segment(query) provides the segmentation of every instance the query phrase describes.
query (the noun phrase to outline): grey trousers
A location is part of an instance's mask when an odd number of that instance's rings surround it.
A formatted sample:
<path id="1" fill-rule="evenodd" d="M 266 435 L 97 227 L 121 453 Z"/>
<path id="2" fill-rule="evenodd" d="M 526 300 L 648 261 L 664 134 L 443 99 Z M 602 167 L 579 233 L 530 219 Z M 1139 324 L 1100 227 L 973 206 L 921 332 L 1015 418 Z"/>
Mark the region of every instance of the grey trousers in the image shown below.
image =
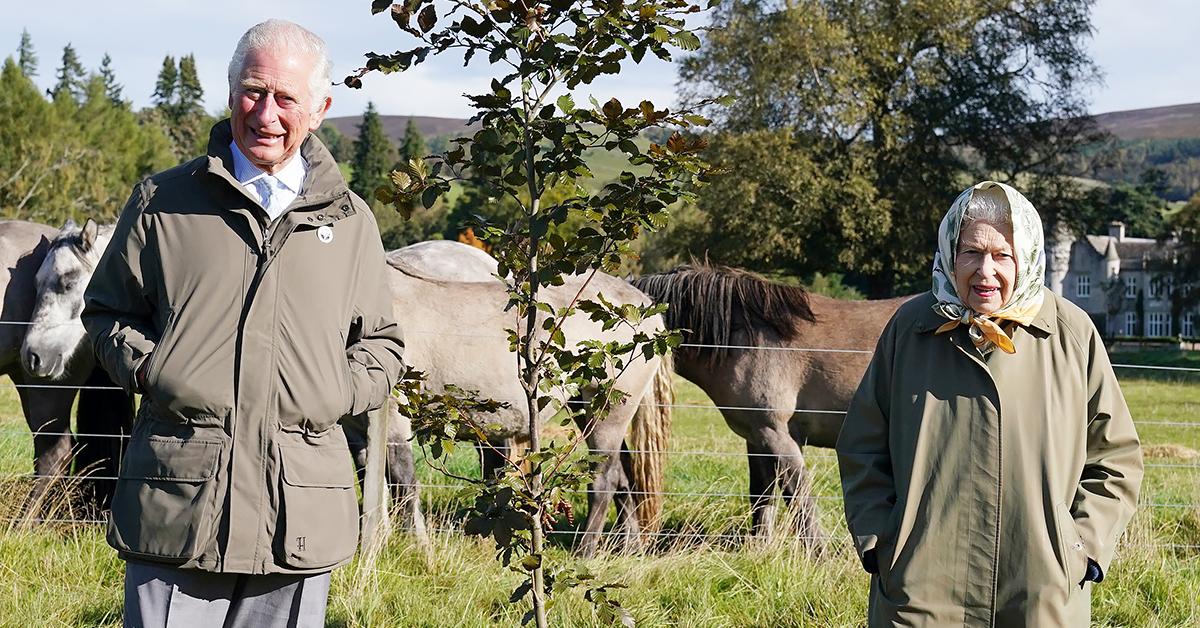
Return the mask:
<path id="1" fill-rule="evenodd" d="M 124 628 L 320 628 L 324 626 L 327 599 L 330 583 L 330 572 L 314 575 L 265 574 L 261 575 L 213 573 L 127 560 L 124 591 Z"/>

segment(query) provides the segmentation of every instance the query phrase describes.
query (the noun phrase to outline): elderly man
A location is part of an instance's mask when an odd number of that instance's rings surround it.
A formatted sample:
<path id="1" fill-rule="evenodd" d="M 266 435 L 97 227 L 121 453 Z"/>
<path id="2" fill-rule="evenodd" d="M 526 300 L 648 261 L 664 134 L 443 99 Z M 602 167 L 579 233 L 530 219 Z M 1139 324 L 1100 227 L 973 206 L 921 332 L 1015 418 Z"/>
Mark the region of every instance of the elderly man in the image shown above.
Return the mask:
<path id="1" fill-rule="evenodd" d="M 83 321 L 103 365 L 117 381 L 143 398 L 114 499 L 107 540 L 126 561 L 125 624 L 129 626 L 323 626 L 331 570 L 349 561 L 357 547 L 358 511 L 354 489 L 355 472 L 339 419 L 382 406 L 401 372 L 402 339 L 392 316 L 384 253 L 371 209 L 350 192 L 329 152 L 313 135 L 330 107 L 330 66 L 323 41 L 293 23 L 272 20 L 254 26 L 240 39 L 229 67 L 231 118 L 213 127 L 206 155 L 142 181 L 134 190 L 86 294 Z"/>

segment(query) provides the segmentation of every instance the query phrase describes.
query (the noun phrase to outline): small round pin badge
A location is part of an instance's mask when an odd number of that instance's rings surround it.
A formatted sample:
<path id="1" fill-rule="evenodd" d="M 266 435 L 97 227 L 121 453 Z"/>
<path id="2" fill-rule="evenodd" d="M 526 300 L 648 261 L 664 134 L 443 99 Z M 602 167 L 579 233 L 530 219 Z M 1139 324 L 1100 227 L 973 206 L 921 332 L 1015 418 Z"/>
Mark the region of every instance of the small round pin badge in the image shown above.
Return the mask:
<path id="1" fill-rule="evenodd" d="M 333 231 L 331 227 L 327 225 L 325 225 L 318 228 L 317 235 L 320 242 L 325 243 L 330 243 L 333 239 Z"/>

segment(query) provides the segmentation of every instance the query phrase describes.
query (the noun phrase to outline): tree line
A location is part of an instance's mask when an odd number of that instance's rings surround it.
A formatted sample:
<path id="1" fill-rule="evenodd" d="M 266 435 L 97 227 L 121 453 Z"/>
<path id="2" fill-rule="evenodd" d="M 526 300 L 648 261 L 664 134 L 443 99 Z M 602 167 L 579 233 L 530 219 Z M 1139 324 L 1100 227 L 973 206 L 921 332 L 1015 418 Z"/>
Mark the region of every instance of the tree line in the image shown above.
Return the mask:
<path id="1" fill-rule="evenodd" d="M 39 74 L 39 61 L 29 33 L 23 31 L 16 56 L 7 57 L 0 72 L 0 217 L 58 224 L 69 218 L 95 217 L 104 220 L 114 219 L 134 184 L 145 175 L 171 166 L 196 154 L 205 141 L 212 118 L 201 108 L 203 94 L 193 56 L 166 57 L 151 107 L 135 112 L 112 68 L 110 55 L 105 54 L 96 70 L 88 71 L 72 44 L 63 48 L 52 86 L 43 93 L 32 80 Z"/>

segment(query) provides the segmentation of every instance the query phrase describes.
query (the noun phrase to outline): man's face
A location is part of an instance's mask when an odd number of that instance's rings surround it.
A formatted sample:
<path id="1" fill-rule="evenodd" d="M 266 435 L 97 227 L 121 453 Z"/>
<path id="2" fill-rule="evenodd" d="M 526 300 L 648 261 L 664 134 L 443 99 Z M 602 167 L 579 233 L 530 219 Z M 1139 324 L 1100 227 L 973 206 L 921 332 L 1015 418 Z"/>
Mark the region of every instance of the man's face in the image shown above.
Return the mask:
<path id="1" fill-rule="evenodd" d="M 1011 298 L 1015 285 L 1017 266 L 1013 245 L 1012 227 L 1008 225 L 998 227 L 983 221 L 974 221 L 964 226 L 960 235 L 954 270 L 956 289 L 959 297 L 967 307 L 981 314 L 991 314 L 999 310 Z"/>
<path id="2" fill-rule="evenodd" d="M 246 55 L 239 78 L 230 94 L 231 123 L 235 143 L 252 163 L 272 175 L 283 167 L 297 151 L 310 131 L 315 131 L 321 123 L 331 103 L 329 98 L 315 105 L 309 88 L 309 79 L 316 60 L 304 55 L 282 50 L 255 50 Z"/>

